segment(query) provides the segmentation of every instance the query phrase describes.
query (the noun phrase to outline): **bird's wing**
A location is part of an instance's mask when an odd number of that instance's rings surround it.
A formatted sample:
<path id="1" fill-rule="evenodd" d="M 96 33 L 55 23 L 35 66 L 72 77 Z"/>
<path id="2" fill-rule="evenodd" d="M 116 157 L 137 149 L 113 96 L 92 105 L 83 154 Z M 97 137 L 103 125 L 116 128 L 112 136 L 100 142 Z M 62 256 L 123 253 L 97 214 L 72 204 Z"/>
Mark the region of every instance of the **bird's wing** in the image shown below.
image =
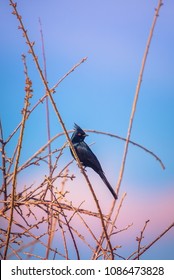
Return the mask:
<path id="1" fill-rule="evenodd" d="M 81 142 L 80 144 L 76 145 L 76 147 L 75 148 L 80 160 L 83 164 L 86 167 L 90 167 L 98 173 L 100 169 L 101 172 L 102 170 L 101 166 L 97 158 L 94 153 L 93 153 L 89 147 L 85 142 Z"/>

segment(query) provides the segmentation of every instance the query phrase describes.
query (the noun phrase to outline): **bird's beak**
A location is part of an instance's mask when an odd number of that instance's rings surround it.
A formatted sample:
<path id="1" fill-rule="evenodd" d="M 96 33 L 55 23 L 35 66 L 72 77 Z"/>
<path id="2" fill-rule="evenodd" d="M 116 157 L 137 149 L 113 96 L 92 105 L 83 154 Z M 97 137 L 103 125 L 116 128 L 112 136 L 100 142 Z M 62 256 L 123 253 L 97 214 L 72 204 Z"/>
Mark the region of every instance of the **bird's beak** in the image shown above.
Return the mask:
<path id="1" fill-rule="evenodd" d="M 88 136 L 89 136 L 89 135 L 85 133 L 84 137 L 85 135 L 85 137 Z"/>

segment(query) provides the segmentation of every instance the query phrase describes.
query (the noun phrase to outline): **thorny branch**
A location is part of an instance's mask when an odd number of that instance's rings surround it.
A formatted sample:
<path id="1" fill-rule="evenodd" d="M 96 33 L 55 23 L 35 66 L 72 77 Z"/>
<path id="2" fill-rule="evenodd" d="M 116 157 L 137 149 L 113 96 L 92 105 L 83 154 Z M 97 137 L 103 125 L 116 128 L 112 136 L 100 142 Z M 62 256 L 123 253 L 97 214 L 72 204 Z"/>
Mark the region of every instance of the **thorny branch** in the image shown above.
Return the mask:
<path id="1" fill-rule="evenodd" d="M 24 71 L 26 78 L 26 82 L 25 91 L 26 93 L 24 107 L 22 111 L 23 116 L 22 119 L 22 123 L 19 137 L 18 141 L 18 145 L 15 163 L 14 166 L 13 176 L 12 181 L 11 203 L 10 212 L 10 217 L 7 232 L 6 243 L 4 251 L 4 259 L 6 259 L 7 255 L 8 248 L 9 244 L 11 231 L 13 219 L 14 205 L 15 198 L 16 194 L 17 174 L 18 164 L 19 166 L 19 160 L 21 152 L 22 144 L 24 133 L 25 125 L 27 118 L 27 111 L 30 104 L 29 100 L 31 99 L 32 95 L 32 83 L 28 76 L 26 63 L 25 58 L 25 56 L 23 56 L 24 67 Z"/>

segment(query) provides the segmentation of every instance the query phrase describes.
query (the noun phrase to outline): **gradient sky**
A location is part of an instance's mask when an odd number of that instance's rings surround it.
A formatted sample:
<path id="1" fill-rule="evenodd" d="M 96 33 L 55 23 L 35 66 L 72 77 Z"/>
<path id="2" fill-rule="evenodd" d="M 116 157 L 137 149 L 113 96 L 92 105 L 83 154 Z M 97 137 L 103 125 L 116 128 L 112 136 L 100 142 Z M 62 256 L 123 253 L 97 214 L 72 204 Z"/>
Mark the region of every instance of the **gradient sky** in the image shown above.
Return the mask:
<path id="1" fill-rule="evenodd" d="M 101 0 L 69 1 L 51 0 L 23 1 L 16 1 L 31 40 L 35 42 L 35 50 L 42 64 L 42 55 L 40 35 L 39 17 L 41 19 L 44 36 L 48 79 L 50 88 L 72 67 L 84 57 L 88 57 L 87 61 L 77 69 L 59 86 L 54 97 L 67 128 L 72 130 L 74 121 L 83 128 L 99 130 L 112 133 L 126 137 L 127 129 L 142 59 L 153 17 L 158 1 L 137 0 L 129 1 L 114 0 L 106 1 Z M 161 9 L 150 48 L 139 97 L 132 132 L 131 139 L 151 150 L 159 156 L 166 167 L 164 172 L 159 164 L 153 157 L 134 146 L 130 146 L 127 159 L 124 177 L 121 188 L 121 194 L 126 191 L 127 196 L 120 223 L 128 223 L 135 222 L 135 229 L 132 233 L 132 240 L 135 239 L 135 231 L 139 232 L 142 228 L 146 219 L 151 219 L 148 234 L 148 240 L 156 236 L 174 220 L 174 151 L 173 147 L 174 139 L 174 130 L 172 124 L 174 120 L 174 54 L 174 34 L 173 30 L 174 22 L 174 0 L 165 1 Z M 32 105 L 44 95 L 44 89 L 31 57 L 27 53 L 27 48 L 18 26 L 16 18 L 11 14 L 12 10 L 7 1 L 0 1 L 0 75 L 1 93 L 0 114 L 6 138 L 20 121 L 24 95 L 24 83 L 23 64 L 21 58 L 22 53 L 27 54 L 27 60 L 30 78 L 33 82 L 34 95 L 32 101 Z M 91 148 L 97 155 L 110 182 L 114 186 L 117 181 L 123 153 L 124 143 L 119 140 L 91 133 L 87 140 L 88 143 L 96 142 Z M 33 114 L 28 122 L 25 135 L 21 163 L 47 142 L 46 127 L 45 106 L 40 106 Z M 174 229 L 160 242 L 161 250 L 156 245 L 145 258 L 174 259 Z M 96 192 L 101 199 L 105 197 L 106 201 L 102 201 L 102 209 L 109 209 L 108 202 L 111 197 L 102 185 L 103 189 L 99 188 L 101 184 L 100 179 L 90 170 L 88 175 L 96 184 Z M 52 136 L 63 130 L 50 106 L 51 132 Z M 75 164 L 71 168 L 82 181 L 81 175 Z M 68 149 L 65 153 L 65 161 L 70 160 L 71 156 Z M 78 190 L 81 200 L 84 193 L 88 194 L 88 190 Z M 53 145 L 60 145 L 65 141 L 63 137 Z M 32 180 L 26 173 L 21 180 Z M 72 197 L 76 198 L 76 189 L 72 189 Z M 90 201 L 86 201 L 86 205 L 90 207 Z M 9 155 L 12 151 L 12 145 L 9 149 Z"/>

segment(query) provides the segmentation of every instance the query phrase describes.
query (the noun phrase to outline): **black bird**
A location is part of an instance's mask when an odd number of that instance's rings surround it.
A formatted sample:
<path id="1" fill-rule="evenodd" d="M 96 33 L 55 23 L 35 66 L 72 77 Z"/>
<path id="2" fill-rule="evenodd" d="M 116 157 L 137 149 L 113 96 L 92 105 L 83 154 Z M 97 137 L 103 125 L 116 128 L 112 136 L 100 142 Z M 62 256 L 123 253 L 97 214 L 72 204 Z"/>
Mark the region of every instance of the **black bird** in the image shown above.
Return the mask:
<path id="1" fill-rule="evenodd" d="M 99 175 L 110 191 L 115 199 L 117 199 L 117 196 L 110 184 L 106 178 L 103 171 L 101 166 L 97 158 L 86 143 L 84 141 L 85 137 L 88 136 L 76 123 L 74 127 L 75 129 L 75 130 L 71 138 L 72 143 L 79 158 L 79 159 L 84 167 L 89 167 L 93 169 Z M 70 148 L 70 151 L 74 158 L 74 156 L 71 150 Z"/>

